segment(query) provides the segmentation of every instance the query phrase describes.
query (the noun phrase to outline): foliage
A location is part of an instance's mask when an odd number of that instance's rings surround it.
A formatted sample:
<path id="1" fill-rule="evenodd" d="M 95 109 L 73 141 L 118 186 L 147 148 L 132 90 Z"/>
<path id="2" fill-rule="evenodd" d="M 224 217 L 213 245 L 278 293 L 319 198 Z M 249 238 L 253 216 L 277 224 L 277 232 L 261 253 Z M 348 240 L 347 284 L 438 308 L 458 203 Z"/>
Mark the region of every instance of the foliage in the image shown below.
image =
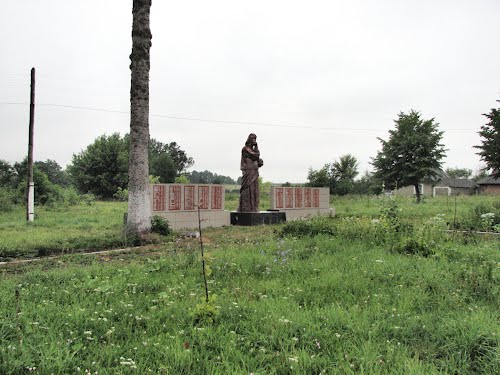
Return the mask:
<path id="1" fill-rule="evenodd" d="M 352 154 L 341 155 L 339 159 L 330 164 L 325 164 L 323 168 L 317 171 L 309 168 L 308 179 L 308 186 L 317 187 L 329 187 L 332 194 L 339 195 L 345 195 L 353 191 L 354 183 L 354 179 L 358 174 L 358 161 Z"/>
<path id="2" fill-rule="evenodd" d="M 0 187 L 0 212 L 7 212 L 12 211 L 15 207 L 16 203 L 21 201 L 22 197 L 17 190 L 7 187 Z"/>
<path id="3" fill-rule="evenodd" d="M 49 254 L 88 249 L 96 250 L 123 246 L 125 241 L 122 230 L 123 226 L 123 214 L 126 210 L 126 203 L 118 202 L 95 202 L 93 196 L 83 196 L 82 201 L 75 205 L 58 204 L 54 207 L 40 206 L 35 211 L 35 222 L 27 223 L 25 215 L 25 208 L 19 205 L 9 212 L 0 211 L 0 261 L 16 257 L 23 258 Z"/>
<path id="4" fill-rule="evenodd" d="M 191 183 L 210 184 L 226 184 L 230 185 L 232 184 L 236 184 L 236 181 L 230 177 L 216 174 L 207 170 L 203 171 L 198 171 L 194 170 L 194 171 L 187 173 L 186 177 L 188 178 Z"/>
<path id="5" fill-rule="evenodd" d="M 73 183 L 81 193 L 90 193 L 103 198 L 111 198 L 119 187 L 123 189 L 127 188 L 128 178 L 128 140 L 121 137 L 117 132 L 109 136 L 103 135 L 98 137 L 84 150 L 78 154 L 73 154 L 72 163 L 68 167 L 68 171 L 71 177 Z"/>
<path id="6" fill-rule="evenodd" d="M 327 236 L 276 239 L 268 226 L 209 229 L 205 231 L 207 251 L 217 254 L 212 266 L 211 285 L 218 287 L 217 298 L 210 308 L 201 302 L 200 271 L 196 256 L 196 239 L 187 239 L 126 253 L 82 256 L 69 254 L 60 258 L 1 268 L 0 289 L 0 373 L 10 374 L 37 373 L 145 374 L 150 373 L 191 374 L 486 374 L 499 373 L 498 351 L 500 344 L 498 333 L 498 249 L 496 243 L 482 242 L 466 246 L 452 242 L 446 243 L 439 257 L 404 256 L 372 242 Z M 428 209 L 427 205 L 401 205 L 404 219 L 407 209 Z M 359 228 L 372 224 L 366 219 Z"/>
<path id="7" fill-rule="evenodd" d="M 128 200 L 128 189 L 123 189 L 120 187 L 119 186 L 117 190 L 113 195 L 113 197 L 117 199 L 117 200 L 124 201 L 124 202 Z"/>
<path id="8" fill-rule="evenodd" d="M 93 143 L 84 150 L 78 154 L 74 154 L 72 161 L 67 170 L 74 185 L 83 193 L 89 192 L 99 197 L 107 199 L 112 198 L 119 188 L 125 190 L 128 186 L 128 160 L 130 137 L 127 133 L 123 138 L 117 132 L 109 136 L 104 135 L 95 139 Z M 152 138 L 149 142 L 149 174 L 158 177 L 158 182 L 167 183 L 174 182 L 175 178 L 186 168 L 193 164 L 193 160 L 174 142 L 165 144 Z"/>
<path id="9" fill-rule="evenodd" d="M 317 170 L 310 168 L 308 172 L 308 178 L 307 176 L 308 181 L 307 185 L 311 187 L 330 187 L 331 178 L 330 173 L 330 164 L 325 164 L 321 169 Z"/>
<path id="10" fill-rule="evenodd" d="M 186 175 L 183 175 L 176 177 L 174 182 L 177 183 L 182 184 L 186 184 L 190 182 L 188 178 L 187 179 Z"/>
<path id="11" fill-rule="evenodd" d="M 177 175 L 181 174 L 188 168 L 194 165 L 194 161 L 192 157 L 188 157 L 185 151 L 184 152 L 176 142 L 172 142 L 165 144 L 156 140 L 152 137 L 149 144 L 150 156 L 150 160 L 154 160 L 155 158 L 165 154 L 169 156 Z M 152 173 L 152 174 L 159 175 L 159 174 Z M 167 181 L 172 183 L 173 181 Z M 161 182 L 167 182 L 166 180 Z"/>
<path id="12" fill-rule="evenodd" d="M 379 179 L 375 178 L 374 174 L 366 170 L 364 174 L 360 179 L 354 181 L 352 187 L 352 194 L 365 195 L 373 194 L 376 195 L 383 193 L 382 183 Z"/>
<path id="13" fill-rule="evenodd" d="M 156 215 L 155 215 L 151 217 L 151 230 L 153 233 L 157 233 L 165 236 L 171 233 L 171 232 L 168 221 L 164 218 L 160 216 Z"/>
<path id="14" fill-rule="evenodd" d="M 420 192 L 418 186 L 424 179 L 436 177 L 441 166 L 441 160 L 445 155 L 445 150 L 441 141 L 443 132 L 438 130 L 438 124 L 434 123 L 434 119 L 423 120 L 418 112 L 411 110 L 409 114 L 401 112 L 395 122 L 396 126 L 395 130 L 389 130 L 390 136 L 388 141 L 378 138 L 382 144 L 382 150 L 378 152 L 376 157 L 371 160 L 375 170 L 375 176 L 386 182 L 386 186 L 395 185 L 399 187 L 408 186 L 415 186 L 417 202 L 420 202 Z"/>
<path id="15" fill-rule="evenodd" d="M 210 295 L 207 302 L 205 297 L 201 297 L 201 302 L 197 304 L 191 313 L 193 320 L 194 326 L 201 326 L 210 325 L 215 323 L 217 317 L 220 313 L 217 308 L 216 302 L 218 297 L 215 295 Z"/>
<path id="16" fill-rule="evenodd" d="M 174 182 L 178 172 L 176 169 L 174 162 L 168 153 L 164 152 L 159 154 L 150 154 L 150 173 L 153 175 L 158 177 L 160 182 L 166 183 L 170 183 Z"/>
<path id="17" fill-rule="evenodd" d="M 62 169 L 60 165 L 56 161 L 49 159 L 45 161 L 35 161 L 34 166 L 38 168 L 38 169 L 46 174 L 50 182 L 57 185 L 64 186 L 68 186 L 69 183 L 66 174 Z"/>
<path id="18" fill-rule="evenodd" d="M 0 159 L 0 187 L 9 186 L 14 186 L 15 183 L 16 173 L 12 165 L 6 161 Z"/>
<path id="19" fill-rule="evenodd" d="M 63 189 L 59 186 L 51 183 L 47 175 L 36 167 L 34 165 L 33 172 L 33 178 L 35 186 L 34 193 L 35 204 L 39 205 L 43 205 L 47 204 L 52 206 L 56 204 L 61 203 L 64 201 Z M 23 197 L 27 195 L 27 182 L 26 178 L 20 180 L 18 185 L 18 189 Z"/>
<path id="20" fill-rule="evenodd" d="M 299 220 L 288 222 L 279 230 L 278 229 L 279 236 L 290 236 L 298 238 L 305 237 L 313 237 L 321 234 L 324 235 L 334 235 L 336 231 L 334 226 L 331 221 L 327 219 L 322 217 L 318 217 L 310 220 Z"/>
<path id="21" fill-rule="evenodd" d="M 451 178 L 458 178 L 467 179 L 471 178 L 471 177 L 473 173 L 472 169 L 466 168 L 446 168 L 445 173 Z"/>
<path id="22" fill-rule="evenodd" d="M 500 107 L 498 108 L 492 108 L 490 113 L 483 115 L 490 121 L 486 124 L 481 126 L 479 133 L 482 139 L 482 145 L 474 146 L 481 150 L 478 153 L 489 169 L 491 169 L 494 177 L 500 178 Z M 500 99 L 496 101 L 500 103 Z"/>

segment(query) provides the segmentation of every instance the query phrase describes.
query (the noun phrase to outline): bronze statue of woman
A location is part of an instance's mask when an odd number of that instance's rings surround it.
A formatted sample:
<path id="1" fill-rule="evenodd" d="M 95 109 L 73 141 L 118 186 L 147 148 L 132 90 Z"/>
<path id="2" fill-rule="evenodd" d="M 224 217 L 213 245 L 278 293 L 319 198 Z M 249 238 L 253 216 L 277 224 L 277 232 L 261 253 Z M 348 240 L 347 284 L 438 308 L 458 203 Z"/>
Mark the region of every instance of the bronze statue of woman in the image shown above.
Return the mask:
<path id="1" fill-rule="evenodd" d="M 244 147 L 242 148 L 240 168 L 242 172 L 242 176 L 240 192 L 240 197 L 238 211 L 241 212 L 259 212 L 259 180 L 258 182 L 259 174 L 258 169 L 263 165 L 263 161 L 260 158 L 260 153 L 256 139 L 258 138 L 255 134 L 251 133 L 248 137 Z"/>

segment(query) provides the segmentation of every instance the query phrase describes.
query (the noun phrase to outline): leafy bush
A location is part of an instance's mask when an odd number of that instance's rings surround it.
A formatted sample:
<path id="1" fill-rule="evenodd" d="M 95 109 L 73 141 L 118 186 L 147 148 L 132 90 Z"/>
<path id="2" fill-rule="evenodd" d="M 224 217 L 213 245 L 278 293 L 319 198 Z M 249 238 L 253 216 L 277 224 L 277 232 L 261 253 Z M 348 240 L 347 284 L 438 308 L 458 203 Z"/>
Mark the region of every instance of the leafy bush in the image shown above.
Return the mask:
<path id="1" fill-rule="evenodd" d="M 128 199 L 128 189 L 123 189 L 120 187 L 118 187 L 117 191 L 112 195 L 117 199 L 121 201 L 127 201 Z"/>
<path id="2" fill-rule="evenodd" d="M 163 235 L 167 235 L 171 233 L 171 231 L 167 220 L 161 216 L 155 215 L 151 217 L 151 224 L 152 228 L 151 229 L 153 233 L 157 233 Z"/>
<path id="3" fill-rule="evenodd" d="M 77 205 L 80 202 L 81 198 L 75 188 L 71 187 L 63 189 L 62 194 L 63 192 L 63 199 L 65 204 L 71 206 Z"/>
<path id="4" fill-rule="evenodd" d="M 191 314 L 195 326 L 209 324 L 213 324 L 216 318 L 219 314 L 215 303 L 217 296 L 215 295 L 210 295 L 207 302 L 204 297 L 202 302 L 196 305 L 194 309 Z"/>
<path id="5" fill-rule="evenodd" d="M 21 203 L 22 199 L 22 195 L 16 190 L 10 188 L 4 187 L 0 187 L 0 211 L 4 212 L 8 212 L 13 210 L 16 205 L 17 204 Z"/>
<path id="6" fill-rule="evenodd" d="M 428 257 L 434 254 L 434 250 L 429 247 L 424 241 L 420 241 L 416 239 L 412 238 L 405 238 L 402 242 L 398 244 L 393 247 L 393 251 L 397 253 L 408 255 L 417 255 L 425 257 Z"/>

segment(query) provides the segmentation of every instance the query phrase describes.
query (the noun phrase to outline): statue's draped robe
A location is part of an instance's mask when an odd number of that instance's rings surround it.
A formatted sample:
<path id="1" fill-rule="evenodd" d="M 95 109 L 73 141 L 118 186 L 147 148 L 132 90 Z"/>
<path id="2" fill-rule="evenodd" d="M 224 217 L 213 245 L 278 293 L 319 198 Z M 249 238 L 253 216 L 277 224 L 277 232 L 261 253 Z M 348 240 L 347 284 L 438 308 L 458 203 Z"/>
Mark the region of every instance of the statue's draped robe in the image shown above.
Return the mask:
<path id="1" fill-rule="evenodd" d="M 258 179 L 259 175 L 258 168 L 259 170 L 259 159 L 260 153 L 257 147 L 254 149 L 250 146 L 245 146 L 242 150 L 240 170 L 242 170 L 242 176 L 240 192 L 240 198 L 238 210 L 240 212 L 259 212 L 259 183 Z"/>

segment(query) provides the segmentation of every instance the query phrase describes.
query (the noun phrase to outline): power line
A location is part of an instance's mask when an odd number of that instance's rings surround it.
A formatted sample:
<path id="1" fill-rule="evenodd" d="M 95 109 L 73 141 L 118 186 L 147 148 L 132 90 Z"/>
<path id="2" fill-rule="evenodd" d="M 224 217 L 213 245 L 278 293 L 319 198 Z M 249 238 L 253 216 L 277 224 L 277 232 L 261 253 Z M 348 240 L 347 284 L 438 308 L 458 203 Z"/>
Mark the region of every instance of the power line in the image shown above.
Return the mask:
<path id="1" fill-rule="evenodd" d="M 248 125 L 263 126 L 274 127 L 291 128 L 304 129 L 325 130 L 375 132 L 379 132 L 379 130 L 363 128 L 346 128 L 324 127 L 314 127 L 310 125 L 285 124 L 281 124 L 262 122 L 241 121 L 235 120 L 224 120 L 208 119 L 192 117 L 176 116 L 157 114 L 150 114 L 151 117 L 172 119 L 186 121 L 192 121 L 212 123 Z M 44 103 L 37 103 L 38 106 L 47 107 L 66 108 L 71 109 L 93 111 L 100 112 L 124 114 L 129 114 L 129 111 L 124 111 L 101 108 L 89 107 L 71 105 Z M 0 105 L 29 105 L 28 103 L 22 102 L 0 102 Z M 443 129 L 446 131 L 467 132 L 477 130 L 475 129 Z"/>

